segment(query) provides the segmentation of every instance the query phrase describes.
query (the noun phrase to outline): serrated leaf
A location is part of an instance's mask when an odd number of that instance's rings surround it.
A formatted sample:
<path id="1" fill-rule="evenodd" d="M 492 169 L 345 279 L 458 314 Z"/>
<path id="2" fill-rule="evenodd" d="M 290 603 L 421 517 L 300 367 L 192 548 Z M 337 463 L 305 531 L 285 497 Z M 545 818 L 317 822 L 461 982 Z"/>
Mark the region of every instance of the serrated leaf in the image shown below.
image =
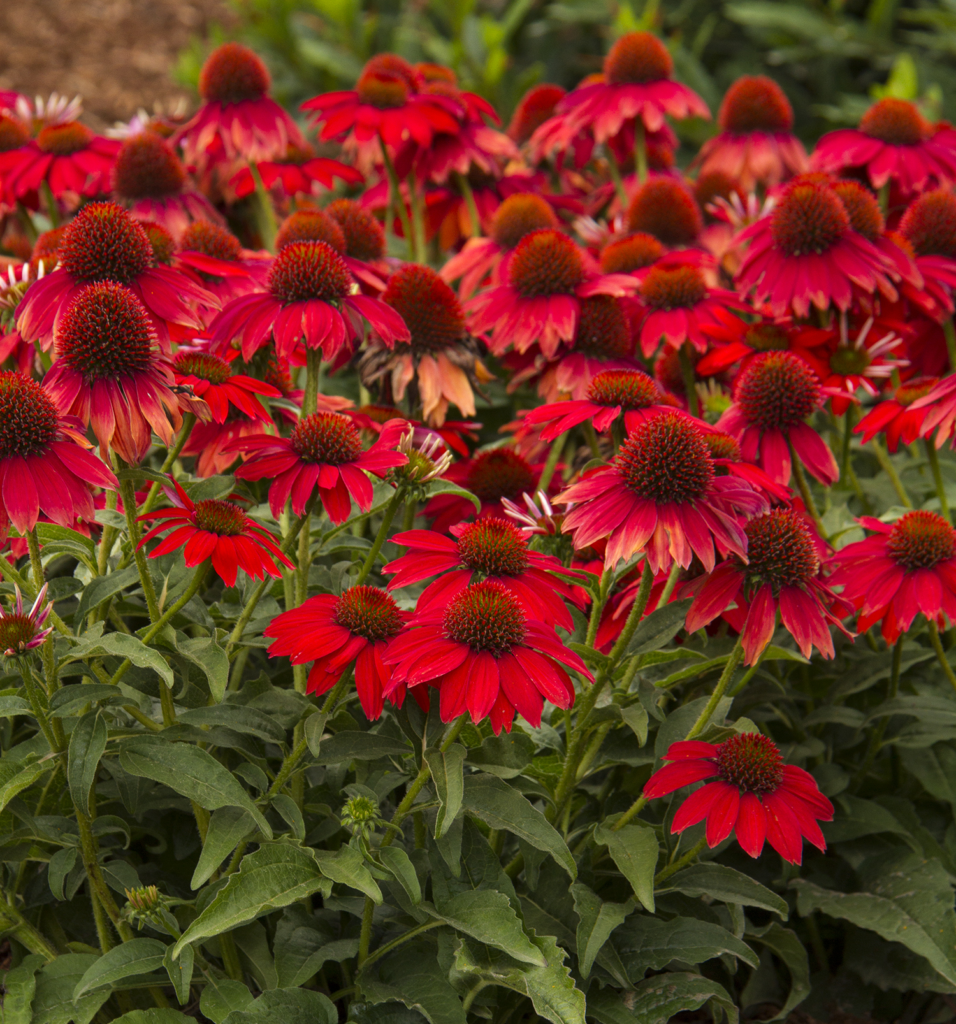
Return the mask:
<path id="1" fill-rule="evenodd" d="M 147 646 L 136 636 L 118 632 L 111 632 L 99 637 L 83 638 L 70 650 L 63 662 L 70 662 L 84 658 L 111 656 L 127 659 L 134 665 L 140 668 L 149 668 L 156 672 L 168 687 L 172 688 L 174 681 L 173 671 L 158 650 Z"/>
<path id="2" fill-rule="evenodd" d="M 197 746 L 171 742 L 160 736 L 138 736 L 124 741 L 120 748 L 120 765 L 130 774 L 148 778 L 165 785 L 208 810 L 216 810 L 225 806 L 237 807 L 248 811 L 263 834 L 268 838 L 272 838 L 272 831 L 265 818 L 235 776 L 210 754 Z"/>
<path id="3" fill-rule="evenodd" d="M 393 846 L 381 847 L 377 852 L 379 858 L 385 867 L 399 883 L 408 895 L 414 906 L 421 902 L 422 896 L 420 884 L 412 862 L 405 851 Z"/>
<path id="4" fill-rule="evenodd" d="M 625 922 L 617 932 L 615 943 L 631 978 L 642 978 L 648 970 L 660 970 L 673 960 L 681 960 L 691 964 L 701 963 L 725 954 L 733 955 L 755 969 L 758 963 L 757 955 L 743 942 L 726 929 L 710 922 L 679 916 L 666 921 L 658 918 L 645 916 Z"/>
<path id="5" fill-rule="evenodd" d="M 634 908 L 633 900 L 622 904 L 604 902 L 588 887 L 580 883 L 575 883 L 570 887 L 575 909 L 579 919 L 576 935 L 576 941 L 579 966 L 582 977 L 586 979 L 589 975 L 594 962 L 613 930 L 620 925 Z"/>
<path id="6" fill-rule="evenodd" d="M 226 806 L 215 811 L 211 816 L 202 850 L 189 886 L 194 890 L 205 883 L 235 849 L 239 843 L 255 826 L 252 816 L 245 810 L 238 807 Z"/>
<path id="7" fill-rule="evenodd" d="M 228 881 L 183 933 L 174 947 L 173 958 L 177 957 L 184 946 L 238 927 L 267 911 L 280 908 L 311 895 L 322 888 L 324 876 L 311 852 L 293 844 L 275 843 L 261 845 L 255 852 L 244 857 L 237 872 L 230 875 Z"/>
<path id="8" fill-rule="evenodd" d="M 48 771 L 55 767 L 57 762 L 51 758 L 43 761 L 32 760 L 28 761 L 0 761 L 0 810 L 3 810 L 12 799 L 35 783 Z"/>
<path id="9" fill-rule="evenodd" d="M 577 866 L 567 845 L 555 828 L 521 794 L 498 778 L 483 774 L 465 778 L 463 805 L 466 811 L 478 818 L 493 829 L 509 831 L 536 848 L 548 853 L 574 880 L 577 875 Z"/>
<path id="10" fill-rule="evenodd" d="M 219 705 L 222 701 L 228 685 L 229 673 L 229 661 L 224 649 L 219 645 L 215 638 L 210 636 L 177 640 L 176 649 L 183 655 L 202 669 L 206 677 L 212 699 Z"/>
<path id="11" fill-rule="evenodd" d="M 377 904 L 381 904 L 383 900 L 381 891 L 365 864 L 364 860 L 359 852 L 350 846 L 343 846 L 335 851 L 313 850 L 312 854 L 322 873 L 331 881 L 357 889 L 372 899 Z"/>
<path id="12" fill-rule="evenodd" d="M 109 989 L 99 989 L 88 994 L 74 1004 L 73 992 L 79 979 L 99 958 L 98 954 L 70 953 L 59 957 L 44 966 L 36 975 L 36 989 L 32 1006 L 33 1016 L 30 1024 L 88 1024 L 111 994 Z"/>
<path id="13" fill-rule="evenodd" d="M 5 718 L 20 715 L 32 715 L 32 708 L 28 701 L 21 697 L 17 696 L 5 696 L 0 698 L 0 718 Z"/>
<path id="14" fill-rule="evenodd" d="M 209 1018 L 215 1024 L 222 1024 L 231 1011 L 245 1009 L 254 1001 L 254 997 L 247 987 L 241 982 L 230 979 L 217 978 L 210 973 L 200 997 L 200 1009 L 203 1015 Z"/>
<path id="15" fill-rule="evenodd" d="M 158 940 L 149 938 L 134 938 L 116 946 L 98 958 L 80 978 L 73 991 L 74 1003 L 94 989 L 113 986 L 116 982 L 131 976 L 148 974 L 162 967 L 168 946 Z"/>
<path id="16" fill-rule="evenodd" d="M 788 917 L 789 907 L 784 899 L 749 876 L 732 868 L 714 863 L 699 863 L 682 870 L 671 877 L 659 891 L 675 890 L 694 897 L 704 896 L 725 902 L 758 907 L 775 913 L 785 921 Z"/>
<path id="17" fill-rule="evenodd" d="M 31 1006 L 36 990 L 36 974 L 45 962 L 45 957 L 38 954 L 29 954 L 16 966 L 6 972 L 3 979 L 4 993 L 2 1006 L 3 1024 L 31 1024 L 32 1016 Z"/>
<path id="18" fill-rule="evenodd" d="M 516 960 L 545 967 L 546 960 L 522 929 L 521 923 L 507 896 L 502 892 L 491 889 L 465 890 L 442 902 L 438 908 L 427 906 L 423 907 L 430 915 L 444 921 L 456 930 L 487 945 L 503 951 Z"/>
<path id="19" fill-rule="evenodd" d="M 588 1015 L 600 1024 L 667 1024 L 679 1012 L 696 1010 L 712 999 L 726 1011 L 732 1024 L 736 1024 L 739 1014 L 726 990 L 718 983 L 700 975 L 687 972 L 669 972 L 641 981 L 625 1003 L 619 994 L 607 989 L 591 993 L 588 998 Z"/>
<path id="20" fill-rule="evenodd" d="M 185 724 L 199 726 L 222 727 L 272 743 L 283 743 L 286 739 L 286 731 L 272 717 L 257 709 L 242 705 L 229 703 L 190 709 L 178 714 L 179 721 Z"/>
<path id="21" fill-rule="evenodd" d="M 653 914 L 655 908 L 654 895 L 654 878 L 660 850 L 656 835 L 651 828 L 639 825 L 629 824 L 616 831 L 604 825 L 597 826 L 594 833 L 594 841 L 600 845 L 606 846 L 615 864 L 629 882 L 635 894 L 645 908 Z"/>
<path id="22" fill-rule="evenodd" d="M 419 1012 L 430 1024 L 465 1024 L 466 1016 L 459 998 L 448 979 L 447 974 L 436 961 L 433 945 L 412 942 L 372 964 L 371 969 L 360 972 L 359 979 L 364 998 L 373 1005 L 394 1001 Z"/>
<path id="23" fill-rule="evenodd" d="M 519 962 L 494 949 L 463 940 L 455 955 L 452 977 L 471 987 L 478 982 L 504 987 L 529 997 L 537 1014 L 555 1024 L 585 1024 L 585 995 L 576 985 L 564 963 L 566 954 L 552 936 L 532 936 L 532 941 L 544 958 L 547 966 L 536 966 Z"/>
<path id="24" fill-rule="evenodd" d="M 265 991 L 245 1008 L 232 1011 L 221 1024 L 338 1024 L 339 1016 L 334 1004 L 323 994 L 315 991 L 298 988 Z"/>
<path id="25" fill-rule="evenodd" d="M 135 565 L 105 576 L 99 576 L 92 580 L 84 589 L 80 596 L 74 616 L 74 629 L 79 630 L 90 612 L 99 606 L 105 600 L 116 595 L 129 587 L 140 584 L 138 569 Z"/>
<path id="26" fill-rule="evenodd" d="M 68 763 L 67 776 L 70 793 L 75 804 L 87 814 L 90 794 L 99 765 L 99 761 L 106 749 L 108 738 L 108 731 L 106 723 L 99 711 L 90 711 L 77 722 L 71 734 L 68 749 Z"/>
<path id="27" fill-rule="evenodd" d="M 465 748 L 459 744 L 452 744 L 446 752 L 433 747 L 425 750 L 424 757 L 432 776 L 439 802 L 435 826 L 435 838 L 440 839 L 446 834 L 461 809 L 464 791 L 463 765 L 466 754 Z"/>
<path id="28" fill-rule="evenodd" d="M 626 658 L 635 657 L 658 650 L 668 644 L 684 626 L 687 611 L 691 603 L 690 598 L 671 602 L 661 608 L 657 609 L 641 621 L 630 642 L 625 653 Z"/>

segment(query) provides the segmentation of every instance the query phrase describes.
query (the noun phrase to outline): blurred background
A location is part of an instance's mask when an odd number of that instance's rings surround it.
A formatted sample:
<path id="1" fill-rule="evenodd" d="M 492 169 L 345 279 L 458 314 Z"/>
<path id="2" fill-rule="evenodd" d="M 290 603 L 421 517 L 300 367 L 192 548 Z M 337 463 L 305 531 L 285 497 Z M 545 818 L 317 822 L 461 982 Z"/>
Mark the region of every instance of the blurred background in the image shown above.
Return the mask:
<path id="1" fill-rule="evenodd" d="M 599 68 L 610 39 L 633 28 L 650 28 L 666 38 L 675 58 L 677 76 L 701 94 L 715 110 L 727 85 L 740 74 L 766 73 L 778 80 L 794 105 L 797 131 L 807 142 L 836 125 L 854 124 L 871 100 L 888 93 L 920 101 L 929 117 L 956 120 L 956 0 L 643 0 L 279 0 L 14 0 L 0 5 L 0 86 L 29 94 L 81 93 L 89 123 L 99 129 L 157 103 L 194 102 L 194 86 L 203 57 L 220 41 L 239 38 L 264 56 L 274 75 L 274 95 L 292 108 L 316 92 L 352 86 L 365 59 L 379 51 L 395 51 L 413 61 L 432 60 L 454 67 L 463 86 L 489 98 L 506 119 L 521 93 L 539 80 L 570 86 Z M 691 124 L 684 133 L 708 133 L 706 126 Z"/>

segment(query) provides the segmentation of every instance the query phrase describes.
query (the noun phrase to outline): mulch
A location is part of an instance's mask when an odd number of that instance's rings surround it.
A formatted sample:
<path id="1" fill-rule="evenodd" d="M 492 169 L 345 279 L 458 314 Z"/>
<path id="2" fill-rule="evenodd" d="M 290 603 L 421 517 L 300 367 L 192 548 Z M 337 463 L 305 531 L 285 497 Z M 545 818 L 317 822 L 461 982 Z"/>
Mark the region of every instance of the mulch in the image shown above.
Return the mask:
<path id="1" fill-rule="evenodd" d="M 179 54 L 195 38 L 205 39 L 212 25 L 231 26 L 236 16 L 226 0 L 11 0 L 0 4 L 0 89 L 14 89 L 30 96 L 47 96 L 52 92 L 83 97 L 86 122 L 101 130 L 119 120 L 128 120 L 141 107 L 151 111 L 157 102 L 167 107 L 184 98 L 193 106 L 196 99 L 170 76 Z"/>

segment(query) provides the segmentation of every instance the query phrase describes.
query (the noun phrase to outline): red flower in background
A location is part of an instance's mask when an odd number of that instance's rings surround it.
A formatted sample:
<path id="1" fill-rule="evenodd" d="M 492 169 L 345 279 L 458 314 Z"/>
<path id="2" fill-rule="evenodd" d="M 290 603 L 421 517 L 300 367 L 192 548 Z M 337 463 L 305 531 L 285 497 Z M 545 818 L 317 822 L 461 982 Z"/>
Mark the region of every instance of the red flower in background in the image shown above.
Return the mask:
<path id="1" fill-rule="evenodd" d="M 435 604 L 415 614 L 407 630 L 392 642 L 382 660 L 395 669 L 386 697 L 404 685 L 412 687 L 428 684 L 438 689 L 441 721 L 450 722 L 467 711 L 476 724 L 488 717 L 496 736 L 503 728 L 509 732 L 516 712 L 537 728 L 545 700 L 563 709 L 574 703 L 574 685 L 563 666 L 571 668 L 593 683 L 593 678 L 577 654 L 565 647 L 551 627 L 529 618 L 517 597 L 497 580 L 487 580 L 463 588 L 445 607 Z"/>
<path id="2" fill-rule="evenodd" d="M 290 143 L 283 157 L 256 162 L 256 169 L 265 190 L 277 190 L 285 197 L 316 194 L 321 189 L 332 190 L 336 179 L 346 184 L 359 185 L 365 181 L 360 171 L 340 161 L 327 157 L 318 157 L 308 143 L 298 145 Z M 229 183 L 229 190 L 238 200 L 255 193 L 256 185 L 252 172 L 249 167 L 242 167 Z"/>
<path id="3" fill-rule="evenodd" d="M 212 419 L 217 423 L 225 423 L 232 408 L 236 409 L 252 419 L 268 419 L 269 415 L 257 396 L 273 398 L 281 397 L 279 390 L 271 385 L 244 374 L 233 374 L 229 362 L 223 358 L 199 349 L 180 348 L 174 360 L 173 365 L 177 385 L 188 387 L 208 405 Z"/>
<path id="4" fill-rule="evenodd" d="M 760 855 L 766 841 L 789 863 L 801 864 L 804 837 L 822 852 L 827 846 L 817 821 L 832 821 L 834 813 L 831 802 L 821 794 L 814 777 L 799 767 L 785 764 L 775 743 L 759 733 L 741 733 L 717 745 L 695 740 L 672 743 L 664 755 L 667 764 L 653 774 L 644 787 L 644 797 L 653 800 L 699 781 L 712 780 L 686 798 L 678 810 L 670 827 L 675 834 L 706 819 L 706 842 L 711 849 L 734 833 L 742 849 L 754 859 Z"/>
<path id="5" fill-rule="evenodd" d="M 141 540 L 140 547 L 166 531 L 172 530 L 148 555 L 152 559 L 182 548 L 186 567 L 193 567 L 210 558 L 214 570 L 228 587 L 235 586 L 239 568 L 255 579 L 262 579 L 267 575 L 278 578 L 283 574 L 276 561 L 292 570 L 295 566 L 279 548 L 273 535 L 253 520 L 236 504 L 225 500 L 209 499 L 193 502 L 177 481 L 173 480 L 174 491 L 165 487 L 165 493 L 175 507 L 150 511 L 138 517 L 142 521 L 159 521 Z"/>
<path id="6" fill-rule="evenodd" d="M 665 246 L 673 248 L 693 245 L 703 229 L 703 217 L 694 195 L 688 186 L 677 179 L 662 177 L 655 177 L 646 182 L 635 192 L 626 212 L 626 221 L 629 232 L 652 235 Z"/>
<path id="7" fill-rule="evenodd" d="M 293 665 L 313 661 L 307 683 L 307 692 L 321 694 L 333 688 L 347 669 L 354 664 L 355 686 L 364 712 L 369 719 L 379 719 L 384 705 L 384 694 L 392 675 L 392 669 L 382 661 L 391 641 L 400 633 L 408 617 L 383 590 L 360 584 L 347 590 L 341 596 L 321 595 L 307 599 L 302 605 L 277 616 L 264 631 L 264 636 L 275 639 L 269 649 L 269 656 L 289 655 Z M 404 697 L 404 687 L 391 690 L 390 699 L 400 705 Z"/>
<path id="8" fill-rule="evenodd" d="M 696 372 L 702 376 L 720 374 L 739 364 L 738 370 L 743 371 L 754 358 L 767 351 L 785 351 L 791 349 L 792 322 L 789 317 L 775 319 L 762 315 L 756 321 L 748 322 L 726 309 L 717 309 L 713 322 L 701 327 L 710 344 L 708 351 L 695 366 Z"/>
<path id="9" fill-rule="evenodd" d="M 699 583 L 686 622 L 689 633 L 701 629 L 736 604 L 735 613 L 731 618 L 741 637 L 746 665 L 755 664 L 773 636 L 778 608 L 784 626 L 794 638 L 805 656 L 809 657 L 815 646 L 824 657 L 833 658 L 834 648 L 829 626 L 834 625 L 846 635 L 851 636 L 829 609 L 834 605 L 845 614 L 849 610 L 820 575 L 821 565 L 816 542 L 805 516 L 793 509 L 779 508 L 752 520 L 746 525 L 747 547 L 746 562 L 732 558 L 719 565 Z"/>
<path id="10" fill-rule="evenodd" d="M 953 424 L 956 419 L 956 407 L 948 399 L 956 387 L 956 378 L 950 378 L 953 382 L 952 387 L 944 387 L 930 400 L 924 403 L 921 399 L 929 399 L 939 381 L 937 377 L 920 377 L 911 379 L 894 390 L 891 397 L 885 399 L 869 411 L 854 428 L 854 432 L 862 435 L 862 443 L 867 443 L 878 433 L 885 433 L 888 450 L 896 452 L 901 441 L 906 445 L 911 444 L 919 437 L 930 432 L 932 428 L 924 430 L 924 424 L 929 414 L 940 413 L 938 420 L 947 419 L 947 425 L 942 432 L 944 439 L 952 434 Z"/>
<path id="11" fill-rule="evenodd" d="M 832 557 L 838 568 L 830 582 L 843 585 L 843 596 L 859 610 L 858 628 L 862 632 L 882 620 L 882 635 L 888 644 L 896 643 L 902 633 L 908 631 L 919 613 L 943 629 L 947 618 L 956 623 L 956 532 L 942 516 L 926 509 L 906 513 L 891 525 L 867 516 L 859 519 L 860 524 L 874 533 L 864 540 L 847 545 Z"/>
<path id="12" fill-rule="evenodd" d="M 394 420 L 384 426 L 378 439 L 367 451 L 363 449 L 359 432 L 347 416 L 332 412 L 320 412 L 303 417 L 288 438 L 260 434 L 235 441 L 236 450 L 253 453 L 236 471 L 236 478 L 252 480 L 270 478 L 269 505 L 277 520 L 290 496 L 294 515 L 302 515 L 309 499 L 316 489 L 323 506 L 334 524 L 348 520 L 353 498 L 363 511 L 369 511 L 374 493 L 366 472 L 382 477 L 392 468 L 406 464 L 408 458 L 394 449 L 407 426 L 404 420 Z"/>
<path id="13" fill-rule="evenodd" d="M 59 416 L 51 393 L 29 378 L 17 372 L 0 372 L 0 520 L 9 520 L 21 534 L 33 529 L 42 514 L 63 527 L 73 527 L 78 517 L 91 522 L 95 514 L 91 486 L 115 490 L 118 484 L 111 470 L 88 449 L 81 423 Z"/>

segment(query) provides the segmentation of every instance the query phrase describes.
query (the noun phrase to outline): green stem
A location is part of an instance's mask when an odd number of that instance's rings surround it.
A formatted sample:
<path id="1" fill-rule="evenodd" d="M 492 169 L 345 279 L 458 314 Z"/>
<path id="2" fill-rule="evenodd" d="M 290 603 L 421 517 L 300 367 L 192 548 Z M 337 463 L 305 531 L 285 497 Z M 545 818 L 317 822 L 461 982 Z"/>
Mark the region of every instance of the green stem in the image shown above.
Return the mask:
<path id="1" fill-rule="evenodd" d="M 546 492 L 553 478 L 557 466 L 562 456 L 568 434 L 566 432 L 553 440 L 536 489 Z"/>
<path id="2" fill-rule="evenodd" d="M 383 160 L 389 182 L 389 205 L 396 202 L 398 213 L 409 251 L 409 257 L 413 262 L 415 258 L 414 249 L 414 241 L 411 222 L 401 191 L 399 180 L 393 163 L 385 143 L 380 137 L 380 142 Z M 386 230 L 392 231 L 391 224 L 386 224 Z"/>
<path id="3" fill-rule="evenodd" d="M 623 182 L 620 170 L 612 152 L 607 148 L 607 163 L 609 175 L 613 183 L 618 199 L 623 211 L 626 212 L 629 201 Z"/>
<path id="4" fill-rule="evenodd" d="M 842 442 L 842 446 L 840 470 L 841 480 L 846 480 L 849 472 L 851 444 L 854 422 L 854 418 L 855 407 L 851 404 L 847 409 L 844 415 L 844 429 Z"/>
<path id="5" fill-rule="evenodd" d="M 106 575 L 109 555 L 112 550 L 118 531 L 112 525 L 104 524 L 102 533 L 97 551 L 97 573 L 101 576 Z M 108 490 L 105 496 L 105 506 L 106 510 L 115 512 L 117 505 L 117 490 Z"/>
<path id="6" fill-rule="evenodd" d="M 397 938 L 380 947 L 366 957 L 363 964 L 367 967 L 372 963 L 389 953 L 396 948 L 419 935 L 445 924 L 444 920 L 437 919 L 428 921 L 410 929 Z"/>
<path id="7" fill-rule="evenodd" d="M 670 573 L 657 603 L 657 607 L 662 608 L 669 602 L 678 581 L 682 567 L 676 561 L 671 569 Z"/>
<path id="8" fill-rule="evenodd" d="M 654 881 L 655 888 L 678 871 L 695 861 L 707 845 L 706 837 L 699 840 L 697 844 L 688 851 L 677 860 L 661 869 L 655 876 Z"/>
<path id="9" fill-rule="evenodd" d="M 887 450 L 883 446 L 878 437 L 873 437 L 871 441 L 871 447 L 881 467 L 887 475 L 903 506 L 907 508 L 913 508 L 912 502 L 892 461 Z"/>
<path id="10" fill-rule="evenodd" d="M 234 938 L 231 932 L 223 932 L 219 934 L 220 951 L 224 968 L 227 975 L 233 980 L 242 982 L 242 971 Z"/>
<path id="11" fill-rule="evenodd" d="M 121 917 L 120 911 L 104 878 L 98 860 L 99 853 L 97 840 L 92 832 L 90 819 L 87 813 L 74 803 L 79 832 L 81 854 L 91 889 L 91 896 L 98 899 L 120 937 L 125 942 L 134 937 L 132 929 Z"/>
<path id="12" fill-rule="evenodd" d="M 956 691 L 956 675 L 949 663 L 941 642 L 938 629 L 935 623 L 931 620 L 927 620 L 928 622 L 930 640 L 940 665 L 947 679 Z"/>
<path id="13" fill-rule="evenodd" d="M 888 724 L 890 716 L 884 714 L 870 737 L 864 761 L 855 775 L 853 781 L 852 788 L 856 789 L 863 783 L 878 753 L 882 743 L 882 739 Z M 897 696 L 900 676 L 903 645 L 903 640 L 901 636 L 893 646 L 890 677 L 888 689 L 887 700 L 892 700 Z"/>
<path id="14" fill-rule="evenodd" d="M 718 705 L 743 655 L 742 637 L 738 637 L 712 695 L 693 726 L 686 736 L 685 740 L 693 739 L 702 733 Z"/>
<path id="15" fill-rule="evenodd" d="M 654 574 L 646 557 L 645 559 L 639 589 L 620 636 L 609 654 L 610 663 L 609 668 L 614 666 L 626 650 L 642 618 L 648 602 L 654 579 Z"/>
<path id="16" fill-rule="evenodd" d="M 402 489 L 398 489 L 384 510 L 382 522 L 373 544 L 354 584 L 356 586 L 364 582 L 373 569 L 377 558 L 386 539 L 393 520 L 399 506 L 404 499 L 404 493 Z"/>
<path id="17" fill-rule="evenodd" d="M 593 647 L 601 616 L 614 580 L 614 574 L 612 570 L 605 567 L 600 578 L 598 593 L 593 600 L 585 642 L 586 647 Z"/>
<path id="18" fill-rule="evenodd" d="M 470 223 L 470 234 L 473 238 L 481 236 L 482 232 L 481 222 L 473 191 L 467 179 L 467 177 L 459 172 L 455 172 L 457 180 L 468 210 Z"/>
<path id="19" fill-rule="evenodd" d="M 635 169 L 639 185 L 643 185 L 647 179 L 648 175 L 648 164 L 645 131 L 644 124 L 640 116 L 638 116 L 635 123 Z"/>
<path id="20" fill-rule="evenodd" d="M 160 469 L 160 473 L 168 473 L 180 455 L 191 434 L 196 421 L 195 415 L 187 411 L 183 416 L 183 420 L 174 445 L 167 450 L 167 454 Z M 151 511 L 158 497 L 161 485 L 158 481 L 153 481 L 141 511 L 141 515 Z"/>
<path id="21" fill-rule="evenodd" d="M 956 371 L 956 329 L 952 318 L 949 318 L 943 322 L 943 328 L 950 364 L 951 371 Z"/>
<path id="22" fill-rule="evenodd" d="M 699 397 L 696 386 L 696 379 L 688 342 L 684 342 L 678 349 L 678 355 L 689 411 L 694 417 L 699 417 L 700 413 Z"/>
<path id="23" fill-rule="evenodd" d="M 174 602 L 149 628 L 141 639 L 144 644 L 148 645 L 172 619 L 195 595 L 201 587 L 211 562 L 208 559 L 198 566 L 191 582 L 181 597 Z M 131 662 L 125 658 L 112 677 L 110 681 L 115 686 L 131 666 Z M 160 692 L 168 691 L 166 685 L 162 683 Z"/>
<path id="24" fill-rule="evenodd" d="M 150 620 L 155 623 L 160 617 L 158 603 L 145 552 L 140 547 L 141 536 L 137 516 L 137 508 L 133 481 L 127 477 L 120 480 L 120 493 L 123 503 L 129 538 L 134 559 L 141 580 Z"/>
<path id="25" fill-rule="evenodd" d="M 45 582 L 45 575 L 42 565 L 38 538 L 35 527 L 26 534 L 31 565 L 31 573 L 38 594 Z M 40 647 L 40 653 L 43 664 L 48 696 L 58 688 L 57 670 L 53 646 L 52 637 L 48 637 Z M 56 722 L 56 730 L 62 737 L 62 723 Z"/>
<path id="26" fill-rule="evenodd" d="M 412 227 L 414 239 L 414 262 L 424 263 L 425 259 L 425 225 L 424 220 L 423 197 L 417 187 L 417 183 L 414 172 L 408 175 L 407 184 L 409 194 L 412 219 Z"/>
<path id="27" fill-rule="evenodd" d="M 582 423 L 582 430 L 594 458 L 601 459 L 601 454 L 596 433 L 592 424 L 589 420 Z"/>
<path id="28" fill-rule="evenodd" d="M 924 447 L 931 470 L 936 490 L 940 503 L 940 511 L 944 518 L 949 522 L 951 518 L 949 506 L 937 452 L 932 438 L 928 437 L 924 439 Z"/>
<path id="29" fill-rule="evenodd" d="M 60 218 L 58 205 L 48 182 L 44 180 L 41 185 L 41 190 L 43 197 L 45 206 L 51 225 L 52 230 L 58 228 L 60 224 Z"/>
<path id="30" fill-rule="evenodd" d="M 808 513 L 814 521 L 820 535 L 825 538 L 826 535 L 820 514 L 813 497 L 801 463 L 794 450 L 792 444 L 788 439 L 788 446 L 790 451 L 792 470 L 800 493 Z"/>
<path id="31" fill-rule="evenodd" d="M 49 961 L 53 961 L 58 956 L 58 952 L 51 942 L 26 920 L 20 912 L 9 901 L 10 897 L 0 899 L 0 932 L 12 935 L 31 952 L 44 956 Z"/>
<path id="32" fill-rule="evenodd" d="M 884 218 L 888 215 L 890 187 L 890 182 L 888 181 L 878 190 L 878 199 L 881 211 L 882 211 Z"/>
<path id="33" fill-rule="evenodd" d="M 255 185 L 255 190 L 260 208 L 260 221 L 259 225 L 262 236 L 263 246 L 270 251 L 274 250 L 277 227 L 274 209 L 271 198 L 265 188 L 257 165 L 255 161 L 250 160 L 248 166 Z"/>
<path id="34" fill-rule="evenodd" d="M 360 969 L 368 958 L 371 938 L 375 903 L 370 897 L 366 897 L 363 910 L 359 945 L 357 957 L 357 964 Z"/>
<path id="35" fill-rule="evenodd" d="M 418 501 L 411 497 L 406 499 L 402 523 L 402 532 L 413 529 L 418 507 Z"/>
<path id="36" fill-rule="evenodd" d="M 321 372 L 322 354 L 320 349 L 306 348 L 306 381 L 301 410 L 303 418 L 317 412 L 317 402 Z"/>

